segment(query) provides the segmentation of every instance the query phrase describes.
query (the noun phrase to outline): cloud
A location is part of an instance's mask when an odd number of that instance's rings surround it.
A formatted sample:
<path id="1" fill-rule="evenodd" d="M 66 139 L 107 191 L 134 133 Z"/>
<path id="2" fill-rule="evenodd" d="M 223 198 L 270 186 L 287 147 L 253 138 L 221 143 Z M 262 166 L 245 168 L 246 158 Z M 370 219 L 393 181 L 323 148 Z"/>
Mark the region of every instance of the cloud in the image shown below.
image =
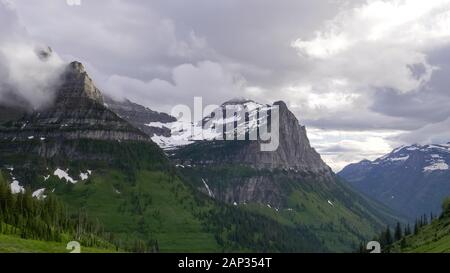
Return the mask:
<path id="1" fill-rule="evenodd" d="M 60 74 L 63 68 L 63 63 L 57 55 L 51 52 L 49 48 L 38 43 L 30 38 L 25 29 L 20 24 L 14 10 L 6 2 L 0 1 L 0 36 L 2 36 L 2 40 L 0 40 L 0 103 L 8 104 L 21 103 L 25 102 L 35 109 L 42 107 L 49 103 L 52 98 L 55 86 L 58 82 Z"/>
<path id="2" fill-rule="evenodd" d="M 436 67 L 430 64 L 427 59 L 427 52 L 446 45 L 450 42 L 450 0 L 433 0 L 424 2 L 420 0 L 396 0 L 388 1 L 376 0 L 368 1 L 364 5 L 340 12 L 333 20 L 327 22 L 323 29 L 316 32 L 315 37 L 311 39 L 297 39 L 292 44 L 303 58 L 309 58 L 313 65 L 314 73 L 319 73 L 318 77 L 326 78 L 328 74 L 335 78 L 348 80 L 358 88 L 391 88 L 402 93 L 415 91 L 427 83 Z"/>
<path id="3" fill-rule="evenodd" d="M 413 131 L 402 134 L 398 138 L 401 142 L 406 143 L 423 144 L 438 143 L 436 144 L 450 143 L 450 117 L 440 122 L 432 123 L 428 124 L 423 127 Z"/>
<path id="4" fill-rule="evenodd" d="M 416 0 L 405 1 L 401 0 L 368 0 L 352 6 L 343 6 L 339 13 L 332 19 L 327 21 L 310 36 L 303 36 L 293 41 L 292 45 L 297 51 L 300 60 L 306 68 L 306 72 L 290 88 L 290 103 L 304 118 L 306 124 L 318 129 L 328 137 L 313 141 L 331 164 L 337 168 L 346 163 L 366 158 L 371 159 L 400 144 L 411 144 L 408 142 L 446 142 L 450 140 L 447 125 L 450 112 L 447 106 L 450 102 L 448 87 L 449 59 L 447 58 L 450 44 L 450 1 L 446 0 L 424 1 Z M 340 132 L 345 138 L 336 143 L 327 132 L 331 130 Z M 358 130 L 362 130 L 365 140 L 355 136 Z M 385 131 L 393 134 L 386 135 Z"/>
<path id="5" fill-rule="evenodd" d="M 199 95 L 205 98 L 205 103 L 217 104 L 236 96 L 247 96 L 263 103 L 284 99 L 298 117 L 314 134 L 315 130 L 325 137 L 311 136 L 313 145 L 319 148 L 331 165 L 340 166 L 350 161 L 378 155 L 395 146 L 410 141 L 445 140 L 446 121 L 450 115 L 450 95 L 448 91 L 450 66 L 449 22 L 450 14 L 449 0 L 391 0 L 338 0 L 328 1 L 288 0 L 281 1 L 241 0 L 216 1 L 198 0 L 187 1 L 167 0 L 139 1 L 111 0 L 83 1 L 80 7 L 67 6 L 65 1 L 53 0 L 32 1 L 13 0 L 20 21 L 25 24 L 33 40 L 41 40 L 52 46 L 66 61 L 81 60 L 103 92 L 120 97 L 127 97 L 157 110 L 169 111 L 176 104 L 192 104 L 193 96 Z M 422 128 L 441 136 L 439 139 L 429 138 Z M 11 15 L 1 14 L 0 23 Z M 20 26 L 15 26 L 13 33 L 19 33 Z M 438 132 L 442 125 L 442 134 Z"/>
<path id="6" fill-rule="evenodd" d="M 110 76 L 102 87 L 110 95 L 117 99 L 128 98 L 150 106 L 154 109 L 163 110 L 170 113 L 170 109 L 177 104 L 183 104 L 192 105 L 195 97 L 202 97 L 204 104 L 216 104 L 237 96 L 242 95 L 245 84 L 241 78 L 237 75 L 232 74 L 219 64 L 208 61 L 204 61 L 195 65 L 189 64 L 185 64 L 175 67 L 172 72 L 170 80 L 154 79 L 147 81 L 116 75 Z M 132 93 L 124 93 L 128 90 L 132 90 Z"/>
<path id="7" fill-rule="evenodd" d="M 374 131 L 370 132 L 366 131 L 347 131 L 333 130 L 309 129 L 308 131 L 311 142 L 316 143 L 316 148 L 327 163 L 337 172 L 344 168 L 346 165 L 366 159 L 373 160 L 383 155 L 388 153 L 392 150 L 392 146 L 398 145 L 395 139 L 404 132 L 399 130 L 394 130 Z"/>
<path id="8" fill-rule="evenodd" d="M 180 32 L 177 25 L 172 19 L 157 12 L 150 1 L 137 1 L 107 0 L 85 1 L 79 6 L 69 6 L 63 1 L 51 0 L 35 2 L 16 0 L 15 5 L 20 12 L 20 19 L 26 23 L 30 32 L 40 39 L 44 40 L 59 52 L 67 61 L 78 60 L 87 60 L 103 73 L 107 75 L 119 75 L 147 81 L 153 78 L 170 78 L 172 68 L 185 63 L 193 63 L 206 59 L 212 54 L 209 50 L 206 40 L 195 32 L 194 28 Z M 51 16 L 41 16 L 46 14 Z"/>

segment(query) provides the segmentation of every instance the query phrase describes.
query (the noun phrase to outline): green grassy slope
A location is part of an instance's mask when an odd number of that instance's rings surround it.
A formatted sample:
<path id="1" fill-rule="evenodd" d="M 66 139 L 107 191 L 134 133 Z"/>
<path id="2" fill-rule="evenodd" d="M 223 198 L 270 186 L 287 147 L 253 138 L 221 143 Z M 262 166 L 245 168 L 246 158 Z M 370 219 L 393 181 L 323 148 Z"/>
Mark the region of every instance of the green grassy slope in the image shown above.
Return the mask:
<path id="1" fill-rule="evenodd" d="M 271 172 L 255 170 L 241 166 L 225 166 L 223 167 L 193 167 L 179 168 L 186 180 L 196 188 L 201 189 L 205 187 L 201 179 L 206 179 L 209 183 L 209 187 L 216 189 L 215 193 L 222 196 L 221 189 L 229 187 L 239 188 L 244 183 L 246 178 L 266 176 L 275 181 L 274 187 L 279 187 L 279 197 L 282 204 L 280 209 L 269 207 L 265 204 L 238 204 L 241 209 L 264 216 L 277 222 L 282 225 L 294 228 L 299 227 L 309 231 L 320 243 L 323 247 L 332 252 L 349 252 L 362 240 L 368 240 L 384 228 L 387 223 L 393 224 L 399 218 L 387 209 L 378 204 L 363 197 L 356 193 L 339 180 L 333 182 L 327 181 L 325 182 L 310 176 L 306 178 L 286 171 L 277 171 Z"/>
<path id="2" fill-rule="evenodd" d="M 36 187 L 49 187 L 74 210 L 85 210 L 91 219 L 98 219 L 106 231 L 114 235 L 113 241 L 124 247 L 133 247 L 133 243 L 138 239 L 157 247 L 160 252 L 224 252 L 315 252 L 328 251 L 313 233 L 301 226 L 279 221 L 270 215 L 264 215 L 255 211 L 218 203 L 184 183 L 175 175 L 153 170 L 139 170 L 131 177 L 127 173 L 115 168 L 94 170 L 93 175 L 89 180 L 81 181 L 74 185 L 60 181 L 55 176 L 45 181 L 34 182 Z"/>
<path id="3" fill-rule="evenodd" d="M 11 209 L 13 203 L 9 203 L 9 207 L 3 207 L 8 205 L 1 201 L 0 211 L 0 253 L 68 253 L 71 251 L 66 249 L 67 243 L 73 241 L 80 241 L 80 245 L 85 243 L 91 247 L 82 246 L 82 251 L 88 253 L 109 253 L 118 251 L 118 247 L 114 245 L 105 238 L 101 237 L 100 234 L 95 234 L 85 230 L 81 235 L 76 235 L 72 229 L 76 229 L 74 221 L 70 220 L 70 215 L 65 218 L 66 225 L 63 227 L 54 223 L 53 220 L 48 220 L 46 214 L 42 212 L 46 209 L 48 205 L 47 201 L 51 202 L 48 197 L 45 201 L 33 200 L 34 203 L 29 203 L 26 198 L 20 199 L 18 195 L 13 195 L 12 199 L 8 199 L 8 194 L 5 193 L 5 186 L 9 186 L 10 180 L 6 178 L 5 172 L 0 170 L 0 201 L 10 200 L 9 202 L 17 203 L 21 199 L 23 213 L 16 212 L 17 208 Z M 44 233 L 36 231 L 44 227 L 53 230 L 52 234 L 58 234 L 58 236 L 45 237 Z M 28 219 L 26 215 L 34 215 L 29 217 L 38 220 L 34 222 L 21 221 L 16 224 L 6 224 L 16 221 L 17 217 L 24 219 Z M 54 206 L 59 206 L 63 203 L 52 198 Z M 37 227 L 36 223 L 46 223 Z M 36 211 L 42 211 L 37 214 Z M 76 215 L 71 216 L 76 218 Z"/>
<path id="4" fill-rule="evenodd" d="M 57 242 L 39 241 L 35 240 L 23 239 L 18 236 L 8 235 L 4 235 L 0 234 L 0 253 L 70 253 L 71 251 L 66 249 L 67 243 Z M 86 247 L 81 247 L 81 253 L 115 253 L 117 249 L 111 248 L 107 249 Z"/>
<path id="5" fill-rule="evenodd" d="M 218 251 L 219 248 L 212 234 L 205 231 L 200 220 L 194 215 L 201 210 L 189 190 L 175 177 L 171 177 L 162 172 L 152 171 L 139 171 L 136 176 L 136 181 L 131 181 L 118 170 L 109 169 L 97 172 L 91 180 L 86 183 L 80 183 L 67 189 L 61 189 L 60 196 L 74 208 L 84 208 L 91 215 L 101 220 L 107 230 L 114 233 L 118 239 L 126 241 L 132 238 L 138 238 L 146 241 L 153 240 L 158 242 L 159 250 L 163 252 L 198 252 L 202 251 L 213 252 Z"/>
<path id="6" fill-rule="evenodd" d="M 311 232 L 298 226 L 281 222 L 269 215 L 262 216 L 254 211 L 219 203 L 196 191 L 179 180 L 176 175 L 172 176 L 162 172 L 143 170 L 138 171 L 133 181 L 117 170 L 109 169 L 99 171 L 87 182 L 58 189 L 59 195 L 74 208 L 84 208 L 91 216 L 99 218 L 109 232 L 113 232 L 118 240 L 127 241 L 134 238 L 138 238 L 145 241 L 157 242 L 159 251 L 164 252 L 269 252 L 297 252 L 322 251 L 326 250 Z"/>
<path id="7" fill-rule="evenodd" d="M 439 219 L 435 219 L 431 224 L 421 227 L 418 233 L 405 237 L 403 242 L 401 241 L 393 245 L 392 252 L 415 253 L 450 253 L 450 200 L 447 200 L 444 206 L 444 213 Z"/>

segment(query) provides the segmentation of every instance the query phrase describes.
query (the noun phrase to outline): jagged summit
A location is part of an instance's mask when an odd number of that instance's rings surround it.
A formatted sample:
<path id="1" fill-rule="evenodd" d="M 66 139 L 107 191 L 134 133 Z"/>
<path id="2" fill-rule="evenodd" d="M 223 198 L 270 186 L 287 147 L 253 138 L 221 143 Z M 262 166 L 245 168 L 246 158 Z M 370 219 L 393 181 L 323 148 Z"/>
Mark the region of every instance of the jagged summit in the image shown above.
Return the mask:
<path id="1" fill-rule="evenodd" d="M 279 106 L 281 108 L 288 109 L 288 108 L 287 104 L 283 101 L 277 101 L 273 104 Z"/>
<path id="2" fill-rule="evenodd" d="M 99 89 L 96 88 L 93 81 L 89 76 L 86 71 L 82 63 L 78 62 L 71 62 L 67 67 L 65 72 L 62 77 L 62 84 L 58 91 L 56 95 L 56 105 L 60 104 L 64 104 L 69 102 L 76 103 L 83 102 L 83 100 L 93 100 L 99 103 L 103 103 L 103 98 L 102 94 Z"/>
<path id="3" fill-rule="evenodd" d="M 70 63 L 68 67 L 68 70 L 76 71 L 80 73 L 86 73 L 86 71 L 83 64 L 82 63 L 77 61 L 74 61 Z"/>

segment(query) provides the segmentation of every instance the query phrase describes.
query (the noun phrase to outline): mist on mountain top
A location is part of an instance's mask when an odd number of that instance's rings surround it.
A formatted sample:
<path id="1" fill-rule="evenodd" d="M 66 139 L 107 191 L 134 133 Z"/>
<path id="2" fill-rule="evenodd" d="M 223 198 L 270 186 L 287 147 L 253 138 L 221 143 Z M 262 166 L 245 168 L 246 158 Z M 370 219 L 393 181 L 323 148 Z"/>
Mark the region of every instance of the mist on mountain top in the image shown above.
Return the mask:
<path id="1" fill-rule="evenodd" d="M 64 70 L 65 64 L 59 56 L 53 52 L 51 48 L 36 41 L 29 36 L 26 30 L 20 23 L 13 8 L 0 1 L 0 105 L 15 106 L 19 106 L 31 109 L 39 109 L 44 107 L 50 103 L 54 96 L 54 92 L 59 83 L 61 74 Z"/>

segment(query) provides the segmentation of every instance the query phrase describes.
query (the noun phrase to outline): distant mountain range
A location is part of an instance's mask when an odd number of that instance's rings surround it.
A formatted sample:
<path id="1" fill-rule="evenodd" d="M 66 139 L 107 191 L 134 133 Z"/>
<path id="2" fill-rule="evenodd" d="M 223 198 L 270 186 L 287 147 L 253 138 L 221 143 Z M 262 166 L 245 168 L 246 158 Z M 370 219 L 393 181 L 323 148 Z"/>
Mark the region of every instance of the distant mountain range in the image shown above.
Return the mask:
<path id="1" fill-rule="evenodd" d="M 450 144 L 440 144 L 438 145 L 419 145 L 403 146 L 396 149 L 390 153 L 376 160 L 372 161 L 365 160 L 355 164 L 351 164 L 342 170 L 339 175 L 348 181 L 357 189 L 396 210 L 413 219 L 425 213 L 428 214 L 432 212 L 436 214 L 441 212 L 441 204 L 444 199 L 450 195 Z"/>

